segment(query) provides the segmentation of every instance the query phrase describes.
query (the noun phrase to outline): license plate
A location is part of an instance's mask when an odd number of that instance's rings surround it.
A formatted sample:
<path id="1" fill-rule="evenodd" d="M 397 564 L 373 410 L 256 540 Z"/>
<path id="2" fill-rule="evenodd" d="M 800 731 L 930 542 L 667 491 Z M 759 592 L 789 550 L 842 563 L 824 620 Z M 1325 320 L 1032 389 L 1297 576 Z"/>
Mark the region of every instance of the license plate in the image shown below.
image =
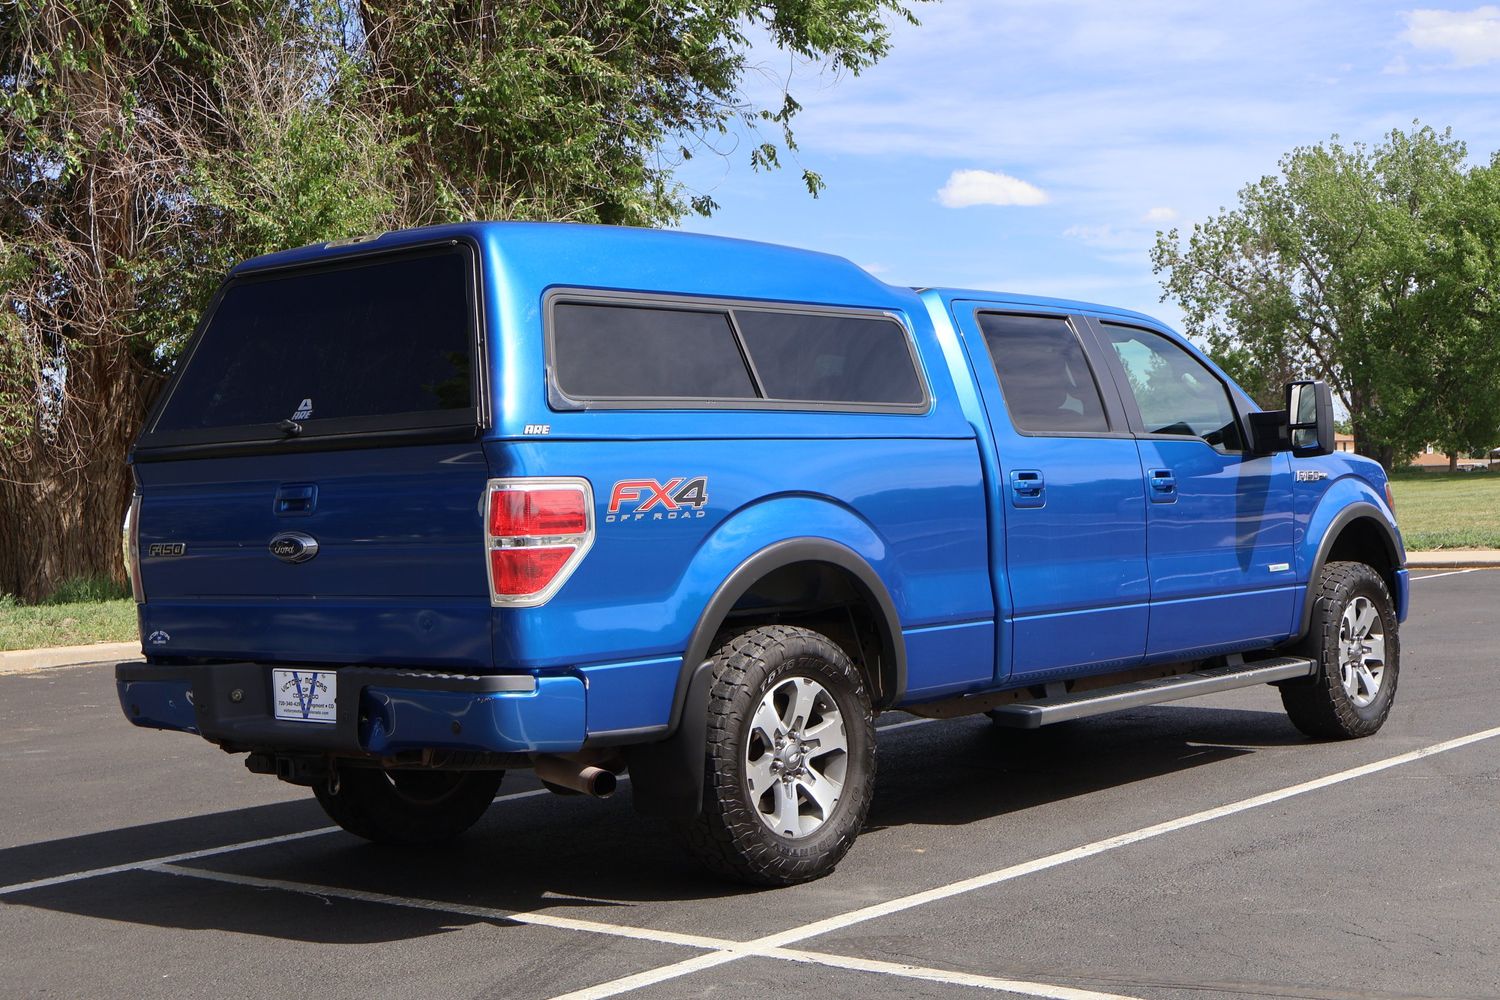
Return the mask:
<path id="1" fill-rule="evenodd" d="M 315 723 L 336 723 L 336 709 L 337 676 L 333 670 L 314 670 L 275 668 L 272 672 L 273 696 L 275 719 L 282 720 Z"/>

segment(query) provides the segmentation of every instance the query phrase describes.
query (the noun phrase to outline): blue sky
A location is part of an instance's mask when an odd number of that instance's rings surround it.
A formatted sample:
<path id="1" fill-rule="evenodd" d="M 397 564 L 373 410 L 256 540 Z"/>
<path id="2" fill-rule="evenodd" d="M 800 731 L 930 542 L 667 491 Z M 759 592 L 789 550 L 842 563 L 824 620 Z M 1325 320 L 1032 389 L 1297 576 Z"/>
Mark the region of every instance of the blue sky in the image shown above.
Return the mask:
<path id="1" fill-rule="evenodd" d="M 967 286 L 1087 299 L 1146 311 L 1178 326 L 1179 312 L 1161 296 L 1147 256 L 1156 230 L 1191 225 L 1232 204 L 1241 186 L 1274 170 L 1283 152 L 1339 134 L 1345 141 L 1378 142 L 1387 131 L 1418 119 L 1439 128 L 1451 125 L 1478 163 L 1500 148 L 1500 5 L 1429 8 L 1379 2 L 1192 3 L 1104 0 L 948 0 L 917 7 L 922 27 L 894 26 L 892 55 L 862 76 L 836 76 L 767 48 L 757 52 L 751 92 L 774 105 L 786 78 L 804 109 L 796 124 L 800 163 L 822 173 L 829 187 L 817 201 L 806 195 L 793 162 L 777 174 L 752 173 L 744 143 L 727 156 L 699 155 L 678 173 L 691 191 L 710 193 L 722 207 L 711 219 L 687 219 L 685 229 L 789 244 L 841 254 L 898 284 Z"/>

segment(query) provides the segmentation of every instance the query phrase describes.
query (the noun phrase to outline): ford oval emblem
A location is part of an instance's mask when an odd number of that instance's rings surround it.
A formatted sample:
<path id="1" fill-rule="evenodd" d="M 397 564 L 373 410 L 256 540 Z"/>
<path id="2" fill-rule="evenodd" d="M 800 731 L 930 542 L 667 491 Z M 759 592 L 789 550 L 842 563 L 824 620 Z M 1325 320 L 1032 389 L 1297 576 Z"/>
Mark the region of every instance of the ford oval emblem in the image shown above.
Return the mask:
<path id="1" fill-rule="evenodd" d="M 317 540 L 306 534 L 298 532 L 283 532 L 270 539 L 269 550 L 274 556 L 287 563 L 301 563 L 309 561 L 317 555 L 319 548 Z"/>

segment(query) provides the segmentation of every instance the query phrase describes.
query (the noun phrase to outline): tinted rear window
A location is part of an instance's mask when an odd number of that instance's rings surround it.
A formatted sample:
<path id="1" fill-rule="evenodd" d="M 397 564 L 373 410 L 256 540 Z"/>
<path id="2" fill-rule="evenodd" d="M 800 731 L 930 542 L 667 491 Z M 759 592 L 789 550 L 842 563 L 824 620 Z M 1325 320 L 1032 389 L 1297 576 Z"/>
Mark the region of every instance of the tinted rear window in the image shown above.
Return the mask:
<path id="1" fill-rule="evenodd" d="M 982 313 L 978 317 L 1013 425 L 1022 431 L 1064 433 L 1096 433 L 1110 430 L 1101 396 L 1080 342 L 1068 322 L 1063 318 Z"/>
<path id="2" fill-rule="evenodd" d="M 769 398 L 794 401 L 918 404 L 924 399 L 903 328 L 891 320 L 833 315 L 741 310 L 734 310 L 749 354 Z"/>
<path id="3" fill-rule="evenodd" d="M 554 305 L 551 331 L 555 383 L 565 396 L 581 400 L 652 400 L 848 404 L 852 407 L 917 407 L 926 399 L 904 327 L 884 317 L 726 307 L 694 309 L 564 301 Z"/>
<path id="4" fill-rule="evenodd" d="M 558 385 L 569 396 L 584 399 L 619 397 L 634 399 L 672 397 L 730 399 L 754 398 L 757 394 L 726 314 L 719 312 L 597 305 L 561 302 L 554 308 L 553 337 Z"/>
<path id="5" fill-rule="evenodd" d="M 305 423 L 308 434 L 338 428 L 321 422 L 359 419 L 382 426 L 472 421 L 474 333 L 471 256 L 466 247 L 455 247 L 376 259 L 363 263 L 232 281 L 226 289 L 153 429 L 157 432 L 186 432 L 278 423 L 289 418 Z"/>

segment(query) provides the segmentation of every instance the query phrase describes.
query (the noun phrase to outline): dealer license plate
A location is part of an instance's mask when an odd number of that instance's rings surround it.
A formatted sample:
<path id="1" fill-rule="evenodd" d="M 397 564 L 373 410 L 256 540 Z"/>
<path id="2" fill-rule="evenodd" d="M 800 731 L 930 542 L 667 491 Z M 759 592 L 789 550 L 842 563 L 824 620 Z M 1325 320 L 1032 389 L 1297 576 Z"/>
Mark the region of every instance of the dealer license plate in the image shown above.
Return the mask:
<path id="1" fill-rule="evenodd" d="M 336 710 L 337 676 L 333 670 L 316 670 L 273 668 L 272 673 L 274 712 L 276 719 L 312 723 L 333 723 L 337 721 Z"/>

